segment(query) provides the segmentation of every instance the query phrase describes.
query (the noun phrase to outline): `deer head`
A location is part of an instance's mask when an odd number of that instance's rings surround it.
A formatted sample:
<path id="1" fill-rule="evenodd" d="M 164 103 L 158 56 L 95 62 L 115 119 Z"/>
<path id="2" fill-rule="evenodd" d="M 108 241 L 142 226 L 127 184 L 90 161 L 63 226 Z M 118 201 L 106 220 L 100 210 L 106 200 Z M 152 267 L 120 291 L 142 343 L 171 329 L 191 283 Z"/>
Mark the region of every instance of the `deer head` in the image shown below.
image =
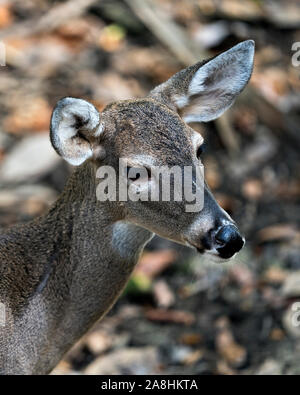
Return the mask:
<path id="1" fill-rule="evenodd" d="M 167 81 L 157 87 L 144 99 L 120 101 L 107 106 L 101 114 L 92 104 L 84 100 L 68 97 L 59 101 L 54 110 L 51 122 L 51 141 L 58 154 L 72 165 L 79 166 L 88 161 L 96 168 L 110 167 L 121 177 L 119 159 L 125 159 L 129 191 L 140 191 L 160 190 L 161 186 L 159 179 L 152 168 L 159 166 L 197 169 L 201 164 L 202 136 L 187 124 L 191 122 L 207 122 L 217 118 L 229 108 L 248 82 L 252 73 L 254 52 L 254 42 L 249 40 L 241 43 L 208 61 L 200 62 L 177 73 Z M 142 227 L 171 240 L 194 247 L 201 253 L 207 253 L 220 261 L 230 258 L 243 247 L 244 241 L 232 219 L 216 202 L 206 184 L 200 185 L 192 175 L 193 189 L 203 189 L 203 207 L 197 211 L 186 211 L 186 199 L 163 201 L 161 193 L 156 201 L 127 199 L 129 200 L 111 202 L 109 207 L 118 213 L 118 218 Z M 103 205 L 99 200 L 96 204 Z"/>

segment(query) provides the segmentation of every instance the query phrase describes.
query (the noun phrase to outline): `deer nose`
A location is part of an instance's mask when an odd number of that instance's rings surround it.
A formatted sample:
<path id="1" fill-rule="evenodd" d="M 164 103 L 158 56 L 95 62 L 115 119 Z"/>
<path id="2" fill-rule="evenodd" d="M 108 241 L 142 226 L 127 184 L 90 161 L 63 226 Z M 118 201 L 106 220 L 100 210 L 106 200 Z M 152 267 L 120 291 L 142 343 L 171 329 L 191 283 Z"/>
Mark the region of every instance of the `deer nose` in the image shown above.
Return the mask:
<path id="1" fill-rule="evenodd" d="M 220 256 L 221 257 L 227 259 L 232 257 L 236 253 L 241 250 L 244 244 L 244 240 L 234 225 L 225 225 L 220 228 L 214 236 L 216 244 L 216 248 Z"/>

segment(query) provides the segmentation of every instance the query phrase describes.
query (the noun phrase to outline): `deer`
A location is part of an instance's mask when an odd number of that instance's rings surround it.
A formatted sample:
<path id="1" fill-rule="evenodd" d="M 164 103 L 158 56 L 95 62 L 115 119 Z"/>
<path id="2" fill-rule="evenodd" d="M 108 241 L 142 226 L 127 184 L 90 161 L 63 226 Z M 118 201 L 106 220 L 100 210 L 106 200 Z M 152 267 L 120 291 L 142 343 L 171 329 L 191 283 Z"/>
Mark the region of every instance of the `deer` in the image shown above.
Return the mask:
<path id="1" fill-rule="evenodd" d="M 53 111 L 50 124 L 50 137 L 53 147 L 60 156 L 75 168 L 59 198 L 46 213 L 28 223 L 15 225 L 0 234 L 0 303 L 5 309 L 5 324 L 0 326 L 0 373 L 6 375 L 14 374 L 21 375 L 49 374 L 73 345 L 98 321 L 109 311 L 124 289 L 145 246 L 155 234 L 194 249 L 220 263 L 230 260 L 241 250 L 245 242 L 235 222 L 225 210 L 220 207 L 206 183 L 203 190 L 204 200 L 202 210 L 186 212 L 184 199 L 177 201 L 105 200 L 97 199 L 97 188 L 103 180 L 97 178 L 97 169 L 108 165 L 118 172 L 119 158 L 126 158 L 129 170 L 159 165 L 200 166 L 204 138 L 188 124 L 195 122 L 205 123 L 216 119 L 230 107 L 249 81 L 253 68 L 255 41 L 247 40 L 210 59 L 201 61 L 174 74 L 170 79 L 156 87 L 144 98 L 124 100 L 107 105 L 100 113 L 93 104 L 80 98 L 66 97 L 59 100 Z M 128 188 L 134 188 L 137 183 L 144 188 L 157 185 L 158 179 L 151 177 L 128 176 Z"/>

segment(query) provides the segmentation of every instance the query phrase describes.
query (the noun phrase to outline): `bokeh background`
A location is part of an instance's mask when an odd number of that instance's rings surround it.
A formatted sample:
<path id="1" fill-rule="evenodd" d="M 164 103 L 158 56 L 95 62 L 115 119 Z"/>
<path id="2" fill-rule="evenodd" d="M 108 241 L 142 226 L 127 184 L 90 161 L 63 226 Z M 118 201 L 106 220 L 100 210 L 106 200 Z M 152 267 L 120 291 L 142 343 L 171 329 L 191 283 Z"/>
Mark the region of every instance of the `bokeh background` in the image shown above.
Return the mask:
<path id="1" fill-rule="evenodd" d="M 300 194 L 299 163 L 300 135 L 300 68 L 292 65 L 292 44 L 300 41 L 300 9 L 298 1 L 284 0 L 77 0 L 61 1 L 39 0 L 0 1 L 0 41 L 6 45 L 6 66 L 0 67 L 0 223 L 2 229 L 17 222 L 25 222 L 43 213 L 57 197 L 72 170 L 52 151 L 48 136 L 49 120 L 54 103 L 63 96 L 81 97 L 91 101 L 101 110 L 111 101 L 144 96 L 151 89 L 182 68 L 197 61 L 214 55 L 245 39 L 255 39 L 256 53 L 254 73 L 249 85 L 232 108 L 217 122 L 205 125 L 203 134 L 207 142 L 207 149 L 203 159 L 207 181 L 221 205 L 232 215 L 247 238 L 247 245 L 232 265 L 213 265 L 192 251 L 156 237 L 148 246 L 122 297 L 105 319 L 77 344 L 55 370 L 55 374 L 153 374 L 300 374 L 300 328 L 295 325 L 295 302 L 300 302 L 299 201 Z"/>

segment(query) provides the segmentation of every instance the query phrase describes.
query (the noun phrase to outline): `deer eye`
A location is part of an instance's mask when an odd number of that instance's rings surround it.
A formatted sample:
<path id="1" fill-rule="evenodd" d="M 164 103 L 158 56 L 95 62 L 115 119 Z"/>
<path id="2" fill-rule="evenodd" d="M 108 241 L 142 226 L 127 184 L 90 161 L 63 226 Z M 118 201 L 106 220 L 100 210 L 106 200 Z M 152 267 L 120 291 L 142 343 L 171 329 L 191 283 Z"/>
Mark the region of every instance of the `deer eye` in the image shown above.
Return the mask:
<path id="1" fill-rule="evenodd" d="M 196 155 L 199 160 L 201 156 L 205 150 L 205 145 L 204 143 L 200 146 L 199 146 L 196 152 Z"/>

